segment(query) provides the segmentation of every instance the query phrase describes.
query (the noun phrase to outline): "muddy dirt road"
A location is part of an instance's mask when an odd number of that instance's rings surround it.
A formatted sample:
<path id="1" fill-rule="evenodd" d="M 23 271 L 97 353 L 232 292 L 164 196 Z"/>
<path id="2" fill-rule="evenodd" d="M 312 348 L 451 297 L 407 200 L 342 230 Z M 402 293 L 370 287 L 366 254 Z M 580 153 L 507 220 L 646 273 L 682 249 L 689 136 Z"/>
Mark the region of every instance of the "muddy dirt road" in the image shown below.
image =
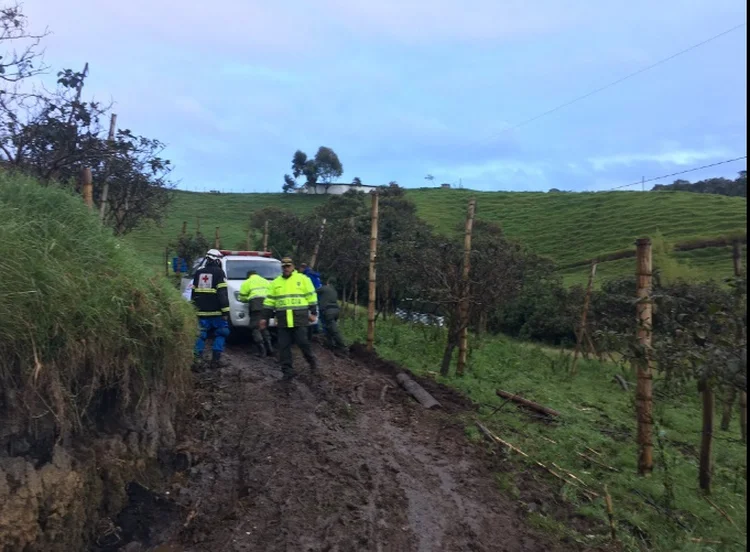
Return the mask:
<path id="1" fill-rule="evenodd" d="M 300 376 L 285 389 L 275 359 L 256 359 L 241 346 L 228 350 L 229 368 L 198 375 L 197 389 L 185 421 L 182 464 L 170 483 L 167 501 L 132 485 L 132 504 L 116 522 L 124 531 L 116 550 L 132 540 L 129 550 L 190 551 L 533 551 L 564 549 L 527 527 L 520 505 L 498 491 L 489 468 L 489 455 L 466 440 L 461 427 L 447 414 L 472 408 L 464 398 L 433 383 L 428 387 L 444 405 L 444 412 L 425 411 L 399 388 L 391 374 L 393 367 L 356 350 L 349 359 L 334 356 L 325 349 L 315 348 L 321 362 L 320 375 L 311 375 L 301 357 L 294 358 Z"/>

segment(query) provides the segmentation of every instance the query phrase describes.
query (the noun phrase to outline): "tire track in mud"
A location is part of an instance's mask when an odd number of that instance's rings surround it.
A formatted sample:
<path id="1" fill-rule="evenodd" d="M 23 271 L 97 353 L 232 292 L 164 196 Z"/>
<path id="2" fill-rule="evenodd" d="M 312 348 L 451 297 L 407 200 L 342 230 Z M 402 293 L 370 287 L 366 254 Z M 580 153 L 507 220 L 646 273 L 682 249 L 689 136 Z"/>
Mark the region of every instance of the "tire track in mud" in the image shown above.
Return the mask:
<path id="1" fill-rule="evenodd" d="M 336 357 L 320 348 L 321 374 L 309 374 L 302 358 L 294 358 L 300 376 L 291 384 L 282 384 L 275 360 L 255 358 L 238 346 L 228 352 L 229 367 L 215 373 L 197 375 L 192 417 L 186 421 L 186 448 L 191 451 L 191 468 L 175 477 L 170 493 L 188 514 L 163 527 L 153 527 L 151 544 L 162 543 L 152 550 L 179 552 L 206 551 L 418 551 L 521 551 L 561 549 L 527 527 L 516 505 L 497 491 L 491 472 L 479 456 L 483 453 L 466 441 L 462 427 L 440 412 L 425 411 L 410 399 L 389 376 L 358 361 Z"/>

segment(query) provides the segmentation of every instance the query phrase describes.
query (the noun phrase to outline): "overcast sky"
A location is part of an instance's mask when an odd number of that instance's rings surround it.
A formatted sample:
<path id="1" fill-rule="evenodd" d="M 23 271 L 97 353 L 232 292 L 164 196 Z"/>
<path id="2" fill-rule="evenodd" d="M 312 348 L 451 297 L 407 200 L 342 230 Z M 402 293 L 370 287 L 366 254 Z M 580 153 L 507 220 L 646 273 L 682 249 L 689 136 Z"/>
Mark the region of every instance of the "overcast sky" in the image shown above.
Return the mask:
<path id="1" fill-rule="evenodd" d="M 296 148 L 313 155 L 319 145 L 331 146 L 343 161 L 345 182 L 359 176 L 366 185 L 395 180 L 407 187 L 426 186 L 425 176 L 479 190 L 601 190 L 746 154 L 746 26 L 627 81 L 517 129 L 510 127 L 746 21 L 744 0 L 354 0 L 218 0 L 214 2 L 187 0 L 26 0 L 22 3 L 34 29 L 48 26 L 53 34 L 45 40 L 47 63 L 54 68 L 91 66 L 86 94 L 114 102 L 120 126 L 166 142 L 182 189 L 260 192 L 279 191 Z M 744 161 L 686 175 L 692 180 L 715 175 L 733 176 L 746 166 Z"/>

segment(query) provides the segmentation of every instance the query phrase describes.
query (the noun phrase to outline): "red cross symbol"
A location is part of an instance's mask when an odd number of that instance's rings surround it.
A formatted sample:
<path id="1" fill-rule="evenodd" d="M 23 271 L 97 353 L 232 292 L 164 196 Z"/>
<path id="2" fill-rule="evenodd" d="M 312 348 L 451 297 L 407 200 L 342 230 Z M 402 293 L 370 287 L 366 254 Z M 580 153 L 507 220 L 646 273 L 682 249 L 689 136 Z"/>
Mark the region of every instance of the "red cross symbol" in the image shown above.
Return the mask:
<path id="1" fill-rule="evenodd" d="M 202 277 L 203 283 L 208 282 L 209 279 L 207 275 L 205 275 Z"/>

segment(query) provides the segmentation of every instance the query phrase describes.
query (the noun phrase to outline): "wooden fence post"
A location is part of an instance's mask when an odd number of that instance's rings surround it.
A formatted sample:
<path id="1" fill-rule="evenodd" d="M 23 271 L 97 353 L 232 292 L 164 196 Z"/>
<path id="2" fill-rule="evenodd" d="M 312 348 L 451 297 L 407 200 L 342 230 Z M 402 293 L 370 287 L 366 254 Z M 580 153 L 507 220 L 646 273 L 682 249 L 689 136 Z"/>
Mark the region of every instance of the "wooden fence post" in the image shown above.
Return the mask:
<path id="1" fill-rule="evenodd" d="M 739 278 L 742 274 L 742 262 L 741 243 L 738 239 L 733 242 L 733 259 L 734 275 Z"/>
<path id="2" fill-rule="evenodd" d="M 369 269 L 369 289 L 368 312 L 367 345 L 367 350 L 372 352 L 374 347 L 376 303 L 376 264 L 378 233 L 379 199 L 377 192 L 373 192 L 372 195 L 370 248 Z"/>
<path id="3" fill-rule="evenodd" d="M 99 217 L 101 222 L 103 223 L 105 215 L 108 197 L 109 183 L 109 179 L 110 175 L 108 170 L 106 173 L 105 179 L 103 185 L 102 195 L 100 201 Z M 111 116 L 110 125 L 108 136 L 108 147 L 112 150 L 114 145 L 117 116 L 114 112 Z M 110 150 L 109 155 L 111 156 L 113 152 Z M 109 162 L 107 164 L 109 168 Z"/>
<path id="4" fill-rule="evenodd" d="M 267 219 L 264 224 L 263 248 L 263 251 L 266 252 L 268 251 L 269 228 L 269 222 Z"/>
<path id="5" fill-rule="evenodd" d="M 214 246 L 216 249 L 220 249 L 220 227 L 218 226 L 216 227 L 215 228 L 215 239 Z"/>
<path id="6" fill-rule="evenodd" d="M 84 202 L 89 208 L 89 209 L 93 209 L 93 189 L 92 174 L 90 166 L 82 168 L 80 177 L 82 194 Z"/>
<path id="7" fill-rule="evenodd" d="M 315 245 L 312 257 L 309 264 L 310 268 L 314 270 L 317 259 L 322 241 L 325 228 L 326 224 L 326 220 L 327 219 L 323 218 L 322 223 L 320 227 L 318 238 Z"/>
<path id="8" fill-rule="evenodd" d="M 642 476 L 649 476 L 653 469 L 653 417 L 652 413 L 653 401 L 652 387 L 653 381 L 651 358 L 652 332 L 652 301 L 651 297 L 652 279 L 652 247 L 650 238 L 641 238 L 636 241 L 637 281 L 637 297 L 636 310 L 637 336 L 640 350 L 640 354 L 637 362 L 637 387 L 636 394 L 638 454 L 638 473 Z"/>
<path id="9" fill-rule="evenodd" d="M 459 337 L 459 351 L 456 373 L 459 377 L 464 374 L 467 358 L 468 344 L 468 340 L 470 280 L 471 244 L 476 204 L 476 199 L 471 199 L 468 205 L 467 216 L 465 225 L 464 248 L 464 255 L 462 271 L 462 295 L 459 307 L 460 332 Z"/>
<path id="10" fill-rule="evenodd" d="M 747 394 L 745 391 L 741 391 L 739 400 L 740 416 L 740 425 L 742 442 L 745 443 L 747 442 Z"/>
<path id="11" fill-rule="evenodd" d="M 185 236 L 187 232 L 187 221 L 183 221 L 182 225 L 181 234 L 183 236 Z"/>
<path id="12" fill-rule="evenodd" d="M 587 334 L 586 324 L 592 290 L 597 267 L 597 262 L 595 259 L 592 263 L 586 291 L 579 329 L 576 336 L 577 340 L 574 352 L 574 356 L 571 371 L 574 376 L 577 372 L 577 364 L 579 354 L 583 345 L 584 336 Z"/>
<path id="13" fill-rule="evenodd" d="M 743 444 L 747 442 L 747 392 L 743 390 L 740 390 L 739 395 L 739 411 L 741 436 Z M 737 278 L 741 277 L 743 273 L 742 266 L 742 259 L 741 242 L 737 239 L 733 244 L 733 260 L 734 274 Z M 740 332 L 744 331 L 740 328 Z M 740 335 L 741 339 L 744 336 Z"/>
<path id="14" fill-rule="evenodd" d="M 352 318 L 356 320 L 358 315 L 359 295 L 359 271 L 355 271 L 354 279 L 353 284 L 353 296 L 354 308 Z"/>
<path id="15" fill-rule="evenodd" d="M 702 396 L 702 433 L 701 446 L 699 458 L 699 485 L 702 490 L 709 495 L 711 490 L 712 462 L 712 447 L 715 403 L 713 390 L 711 381 L 707 378 L 699 385 Z"/>
<path id="16" fill-rule="evenodd" d="M 200 221 L 200 217 L 196 217 L 196 236 L 202 235 L 201 234 L 201 228 Z"/>

